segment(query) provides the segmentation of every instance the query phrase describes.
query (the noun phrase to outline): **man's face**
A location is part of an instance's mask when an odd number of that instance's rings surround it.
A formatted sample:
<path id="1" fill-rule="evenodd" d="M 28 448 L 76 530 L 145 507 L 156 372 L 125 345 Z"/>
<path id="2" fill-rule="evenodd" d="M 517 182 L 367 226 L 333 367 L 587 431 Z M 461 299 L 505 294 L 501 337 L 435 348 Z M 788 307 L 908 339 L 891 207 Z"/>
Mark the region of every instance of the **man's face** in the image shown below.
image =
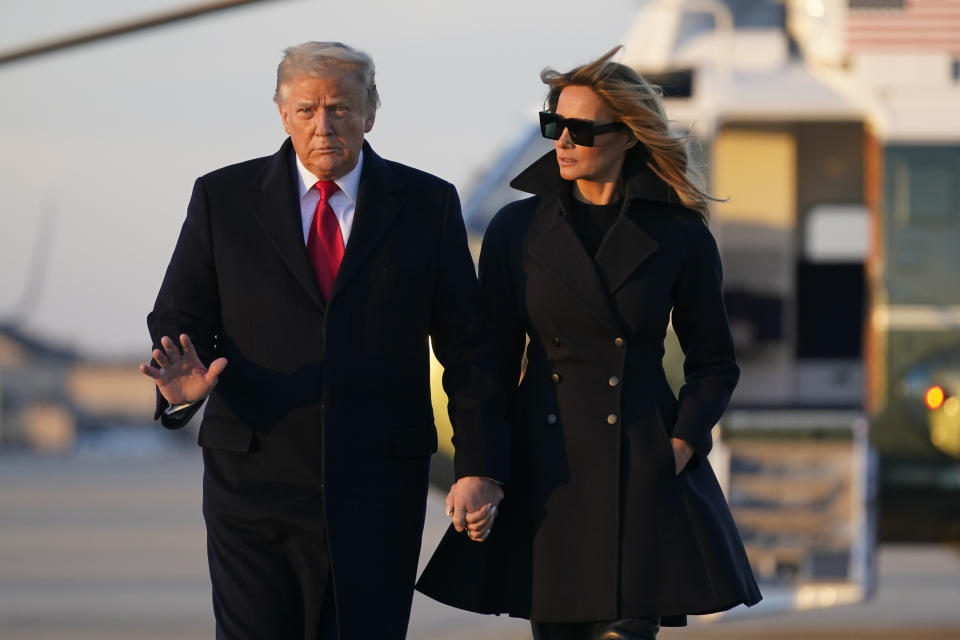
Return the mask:
<path id="1" fill-rule="evenodd" d="M 375 119 L 375 112 L 368 113 L 361 80 L 356 73 L 349 72 L 327 77 L 301 76 L 288 85 L 286 99 L 278 106 L 284 129 L 291 137 L 294 148 L 303 165 L 321 180 L 334 180 L 346 174 L 356 166 L 365 134 L 371 130 Z"/>

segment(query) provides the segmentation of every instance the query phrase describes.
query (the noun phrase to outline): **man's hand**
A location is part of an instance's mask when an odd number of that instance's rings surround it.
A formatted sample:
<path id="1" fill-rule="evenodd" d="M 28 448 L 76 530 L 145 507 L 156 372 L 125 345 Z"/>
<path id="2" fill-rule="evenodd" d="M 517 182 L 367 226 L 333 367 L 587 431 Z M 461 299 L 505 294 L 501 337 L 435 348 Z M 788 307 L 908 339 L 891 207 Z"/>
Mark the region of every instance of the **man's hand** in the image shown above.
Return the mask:
<path id="1" fill-rule="evenodd" d="M 140 371 L 154 380 L 161 394 L 172 405 L 176 405 L 196 402 L 206 397 L 216 384 L 218 377 L 228 364 L 226 358 L 219 358 L 213 361 L 208 368 L 203 366 L 187 334 L 180 334 L 182 353 L 168 336 L 161 337 L 160 343 L 163 349 L 154 349 L 152 355 L 159 368 L 148 365 L 140 365 Z"/>
<path id="2" fill-rule="evenodd" d="M 691 458 L 695 451 L 685 440 L 678 438 L 671 438 L 671 444 L 673 449 L 675 461 L 675 475 L 678 475 L 685 467 Z"/>
<path id="3" fill-rule="evenodd" d="M 471 539 L 479 542 L 485 540 L 491 529 L 497 513 L 497 506 L 503 497 L 503 492 L 499 484 L 492 479 L 476 476 L 468 476 L 462 478 L 452 485 L 446 500 L 447 515 L 452 518 L 452 522 L 457 532 L 466 531 Z"/>

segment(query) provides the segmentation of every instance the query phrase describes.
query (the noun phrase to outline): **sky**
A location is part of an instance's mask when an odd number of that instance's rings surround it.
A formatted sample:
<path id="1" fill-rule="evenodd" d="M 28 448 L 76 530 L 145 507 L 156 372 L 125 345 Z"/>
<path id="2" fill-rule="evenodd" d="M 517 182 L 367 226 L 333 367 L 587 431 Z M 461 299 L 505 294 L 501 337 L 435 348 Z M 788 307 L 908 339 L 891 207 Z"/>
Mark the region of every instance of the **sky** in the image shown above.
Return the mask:
<path id="1" fill-rule="evenodd" d="M 596 57 L 623 40 L 640 4 L 639 0 L 549 1 L 354 0 L 350 1 L 275 0 L 0 67 L 0 324 L 26 309 L 26 330 L 94 358 L 136 357 L 150 348 L 144 319 L 151 307 L 178 234 L 194 179 L 218 167 L 274 153 L 285 137 L 272 97 L 276 68 L 285 47 L 309 40 L 338 40 L 367 51 L 375 60 L 382 105 L 368 139 L 380 155 L 426 170 L 454 183 L 465 198 L 476 175 L 531 122 L 545 93 L 537 74 L 547 65 L 563 70 Z M 181 0 L 3 0 L 0 43 L 1 51 L 189 4 Z M 49 242 L 50 256 L 34 305 L 21 305 L 39 234 Z"/>

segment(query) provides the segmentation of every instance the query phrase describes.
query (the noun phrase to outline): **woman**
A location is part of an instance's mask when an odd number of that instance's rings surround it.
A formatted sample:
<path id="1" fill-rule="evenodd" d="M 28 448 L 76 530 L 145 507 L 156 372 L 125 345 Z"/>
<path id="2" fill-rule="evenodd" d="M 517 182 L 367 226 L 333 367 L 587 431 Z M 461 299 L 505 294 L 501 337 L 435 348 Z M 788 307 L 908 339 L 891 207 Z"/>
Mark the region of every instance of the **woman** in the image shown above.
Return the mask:
<path id="1" fill-rule="evenodd" d="M 721 295 L 721 269 L 716 245 L 705 223 L 708 197 L 690 181 L 684 144 L 670 135 L 659 93 L 630 68 L 611 61 L 619 46 L 595 61 L 564 74 L 548 69 L 540 77 L 550 88 L 541 120 L 542 135 L 555 140 L 555 148 L 520 174 L 510 185 L 534 196 L 506 206 L 493 219 L 484 238 L 479 274 L 495 337 L 496 362 L 511 391 L 511 474 L 488 541 L 479 545 L 450 529 L 417 585 L 422 593 L 461 608 L 530 618 L 536 639 L 654 638 L 660 625 L 684 625 L 686 614 L 703 614 L 756 603 L 761 598 L 728 507 L 706 457 L 711 448 L 711 429 L 723 413 L 739 375 Z M 685 383 L 675 399 L 662 369 L 663 343 L 670 318 L 685 354 Z M 468 536 L 483 540 L 493 514 L 481 514 Z M 516 387 L 526 337 L 527 369 Z"/>

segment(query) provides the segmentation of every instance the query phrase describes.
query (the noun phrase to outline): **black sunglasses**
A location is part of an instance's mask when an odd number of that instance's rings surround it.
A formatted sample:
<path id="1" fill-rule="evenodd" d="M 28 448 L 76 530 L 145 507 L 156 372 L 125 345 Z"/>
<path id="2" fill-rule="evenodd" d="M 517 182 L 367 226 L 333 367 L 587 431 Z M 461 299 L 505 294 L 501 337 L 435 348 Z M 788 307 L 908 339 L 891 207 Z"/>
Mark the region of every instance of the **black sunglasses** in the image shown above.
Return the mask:
<path id="1" fill-rule="evenodd" d="M 544 138 L 555 140 L 560 139 L 563 131 L 567 129 L 571 139 L 576 145 L 589 147 L 594 145 L 594 136 L 610 132 L 626 127 L 625 123 L 619 121 L 598 125 L 594 121 L 574 118 L 564 118 L 555 113 L 546 111 L 539 111 L 541 133 Z"/>

